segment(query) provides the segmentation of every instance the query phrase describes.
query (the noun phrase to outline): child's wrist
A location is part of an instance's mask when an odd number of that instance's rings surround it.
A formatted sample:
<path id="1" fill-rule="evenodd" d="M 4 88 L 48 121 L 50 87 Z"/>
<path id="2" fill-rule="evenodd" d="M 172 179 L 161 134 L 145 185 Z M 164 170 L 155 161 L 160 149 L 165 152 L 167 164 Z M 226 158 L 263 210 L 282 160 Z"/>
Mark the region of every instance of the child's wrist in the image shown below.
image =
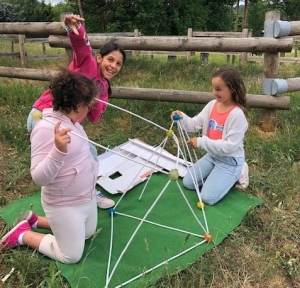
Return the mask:
<path id="1" fill-rule="evenodd" d="M 68 12 L 64 14 L 64 22 L 63 20 L 64 24 L 64 27 L 67 33 L 74 33 L 72 28 L 69 27 L 65 22 L 66 16 L 71 15 L 76 15 L 70 12 Z M 76 28 L 79 29 L 81 26 L 82 25 L 81 22 L 77 22 Z"/>

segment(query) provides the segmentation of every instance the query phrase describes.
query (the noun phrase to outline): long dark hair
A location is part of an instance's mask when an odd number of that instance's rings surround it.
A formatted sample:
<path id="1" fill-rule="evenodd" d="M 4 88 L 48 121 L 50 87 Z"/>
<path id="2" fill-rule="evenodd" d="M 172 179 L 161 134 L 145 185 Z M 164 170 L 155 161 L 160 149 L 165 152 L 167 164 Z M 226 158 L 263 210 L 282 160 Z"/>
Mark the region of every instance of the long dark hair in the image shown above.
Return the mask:
<path id="1" fill-rule="evenodd" d="M 212 78 L 218 77 L 222 79 L 226 84 L 226 85 L 232 92 L 232 98 L 235 103 L 242 109 L 246 117 L 247 117 L 246 104 L 246 90 L 245 85 L 243 79 L 241 75 L 236 69 L 232 68 L 225 67 L 218 70 L 213 74 Z"/>
<path id="2" fill-rule="evenodd" d="M 99 51 L 99 54 L 103 57 L 114 51 L 118 51 L 122 54 L 123 58 L 123 63 L 125 62 L 126 58 L 126 53 L 123 47 L 118 44 L 114 42 L 108 42 L 110 43 L 106 43 L 104 46 L 103 45 Z M 112 92 L 110 83 L 108 79 L 106 79 L 108 83 L 108 95 L 110 96 Z"/>

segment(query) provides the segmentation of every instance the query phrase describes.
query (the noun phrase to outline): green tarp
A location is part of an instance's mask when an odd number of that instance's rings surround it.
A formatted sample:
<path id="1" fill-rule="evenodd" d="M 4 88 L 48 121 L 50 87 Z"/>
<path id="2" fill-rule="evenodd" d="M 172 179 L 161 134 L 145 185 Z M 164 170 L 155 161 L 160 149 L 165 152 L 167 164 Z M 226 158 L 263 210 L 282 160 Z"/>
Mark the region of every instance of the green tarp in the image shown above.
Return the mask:
<path id="1" fill-rule="evenodd" d="M 197 208 L 198 197 L 195 192 L 186 190 L 182 186 L 182 180 L 172 181 L 164 174 L 153 174 L 148 184 L 142 183 L 132 189 L 120 200 L 113 215 L 104 210 L 98 209 L 98 226 L 99 230 L 93 238 L 86 241 L 86 247 L 82 259 L 78 264 L 70 265 L 56 263 L 72 287 L 117 287 L 126 283 L 126 287 L 145 287 L 156 282 L 160 278 L 186 268 L 195 262 L 207 251 L 219 243 L 234 229 L 239 225 L 247 212 L 263 202 L 262 199 L 254 197 L 238 191 L 230 191 L 227 196 L 214 206 L 205 205 L 204 212 Z M 0 215 L 10 226 L 19 214 L 31 209 L 37 213 L 43 214 L 40 202 L 40 191 L 33 195 L 15 201 L 0 210 Z M 209 243 L 196 235 L 203 236 L 206 232 L 206 226 L 214 239 Z M 110 196 L 117 203 L 121 195 Z M 190 205 L 186 203 L 185 196 L 188 201 Z"/>

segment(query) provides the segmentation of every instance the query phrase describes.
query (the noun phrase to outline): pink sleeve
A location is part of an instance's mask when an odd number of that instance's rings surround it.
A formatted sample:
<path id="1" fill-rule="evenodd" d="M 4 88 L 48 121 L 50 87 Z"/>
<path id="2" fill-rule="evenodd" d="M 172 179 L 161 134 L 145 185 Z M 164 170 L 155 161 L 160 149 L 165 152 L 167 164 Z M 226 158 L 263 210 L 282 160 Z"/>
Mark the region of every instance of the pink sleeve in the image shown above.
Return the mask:
<path id="1" fill-rule="evenodd" d="M 92 108 L 87 115 L 87 118 L 89 122 L 94 123 L 100 122 L 104 113 L 107 108 L 107 104 L 99 101 L 96 101 Z M 108 93 L 106 92 L 99 96 L 99 99 L 104 100 L 102 101 L 108 102 Z"/>
<path id="2" fill-rule="evenodd" d="M 73 32 L 68 34 L 71 44 L 73 51 L 73 59 L 71 64 L 72 66 L 71 70 L 79 68 L 81 68 L 83 62 L 86 62 L 86 58 L 93 58 L 92 51 L 92 47 L 91 49 L 90 43 L 86 34 L 86 32 L 83 25 L 81 25 L 78 29 L 79 35 L 77 35 Z"/>
<path id="3" fill-rule="evenodd" d="M 106 79 L 100 78 L 98 70 L 98 65 L 94 58 L 92 54 L 92 49 L 86 35 L 84 27 L 80 26 L 78 29 L 79 35 L 72 33 L 68 33 L 71 43 L 73 50 L 73 60 L 70 65 L 69 69 L 83 74 L 93 80 L 97 87 L 99 100 L 100 99 L 108 103 L 108 87 L 109 85 Z M 95 123 L 101 121 L 103 115 L 107 107 L 108 104 L 97 101 L 87 115 L 88 122 Z"/>
<path id="4" fill-rule="evenodd" d="M 98 101 L 95 102 L 92 108 L 87 115 L 87 118 L 89 122 L 94 123 L 100 122 L 104 113 L 107 108 L 108 97 L 109 83 L 106 79 L 101 78 L 100 79 L 98 75 L 98 78 L 93 80 L 96 85 L 97 89 L 98 99 L 99 99 L 105 102 L 105 103 Z"/>
<path id="5" fill-rule="evenodd" d="M 54 180 L 64 163 L 64 159 L 67 154 L 61 152 L 55 147 L 54 142 L 54 134 L 53 130 L 45 127 L 35 128 L 31 134 L 31 175 L 33 180 L 37 185 L 42 186 L 46 186 Z"/>

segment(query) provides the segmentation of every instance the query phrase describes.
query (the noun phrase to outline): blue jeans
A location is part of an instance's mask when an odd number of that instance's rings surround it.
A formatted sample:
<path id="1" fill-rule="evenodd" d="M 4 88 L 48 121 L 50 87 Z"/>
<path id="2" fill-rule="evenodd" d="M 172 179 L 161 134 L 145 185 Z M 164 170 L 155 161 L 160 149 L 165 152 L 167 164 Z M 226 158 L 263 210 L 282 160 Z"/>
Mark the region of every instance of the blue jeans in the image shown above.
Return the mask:
<path id="1" fill-rule="evenodd" d="M 213 155 L 207 153 L 200 159 L 190 168 L 188 173 L 184 176 L 183 180 L 183 184 L 185 188 L 192 190 L 196 189 L 195 185 L 202 187 L 200 195 L 203 202 L 209 205 L 214 205 L 224 197 L 239 179 L 240 175 L 245 159 L 244 157 L 219 156 Z"/>

